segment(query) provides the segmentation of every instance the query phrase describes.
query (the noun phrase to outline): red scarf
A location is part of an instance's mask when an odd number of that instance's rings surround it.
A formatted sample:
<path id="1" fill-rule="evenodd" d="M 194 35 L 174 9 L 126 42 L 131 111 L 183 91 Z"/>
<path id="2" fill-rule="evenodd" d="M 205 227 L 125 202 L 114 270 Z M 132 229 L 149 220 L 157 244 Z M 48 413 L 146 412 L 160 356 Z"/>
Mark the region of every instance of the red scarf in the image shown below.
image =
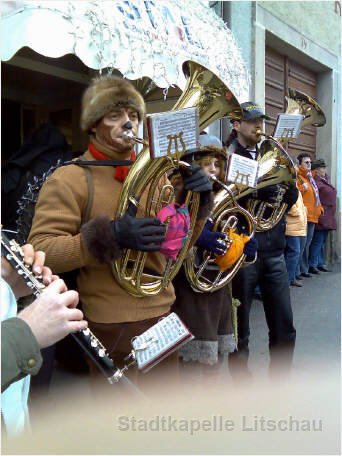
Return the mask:
<path id="1" fill-rule="evenodd" d="M 127 166 L 116 166 L 113 178 L 121 182 L 124 182 L 125 178 L 126 178 L 129 171 L 129 167 Z M 90 143 L 88 147 L 88 149 L 92 156 L 97 160 L 110 160 L 110 157 L 99 151 L 94 145 L 95 144 Z M 130 160 L 134 161 L 135 159 L 135 154 L 134 150 L 132 150 L 130 158 Z"/>

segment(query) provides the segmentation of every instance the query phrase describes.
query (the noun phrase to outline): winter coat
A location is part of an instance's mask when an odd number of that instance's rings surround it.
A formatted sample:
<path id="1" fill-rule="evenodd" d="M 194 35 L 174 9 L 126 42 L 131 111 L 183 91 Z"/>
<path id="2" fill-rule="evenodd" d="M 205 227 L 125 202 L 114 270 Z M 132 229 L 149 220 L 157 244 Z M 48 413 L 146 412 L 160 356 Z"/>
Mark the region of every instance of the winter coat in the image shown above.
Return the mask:
<path id="1" fill-rule="evenodd" d="M 59 161 L 64 162 L 72 159 L 72 153 L 64 135 L 55 127 L 49 124 L 42 124 L 36 132 L 32 135 L 31 139 L 20 148 L 16 153 L 12 155 L 2 171 L 1 194 L 2 200 L 1 213 L 2 223 L 4 228 L 15 230 L 17 229 L 16 222 L 17 218 L 18 202 L 22 197 L 26 191 L 29 183 L 33 183 L 35 177 L 40 177 Z"/>
<path id="2" fill-rule="evenodd" d="M 298 198 L 296 202 L 289 211 L 286 216 L 286 236 L 307 236 L 307 210 L 304 204 L 302 196 L 300 192 L 298 194 Z"/>
<path id="3" fill-rule="evenodd" d="M 323 213 L 323 209 L 322 205 L 316 206 L 315 201 L 315 196 L 314 191 L 310 182 L 307 176 L 307 170 L 300 166 L 298 166 L 297 185 L 302 195 L 304 203 L 307 209 L 307 221 L 309 222 L 318 223 L 319 216 Z M 308 188 L 305 190 L 303 184 L 307 184 Z"/>
<path id="4" fill-rule="evenodd" d="M 283 216 L 277 224 L 269 230 L 255 233 L 255 237 L 258 243 L 258 257 L 266 258 L 281 255 L 284 251 L 286 245 L 285 230 L 286 229 L 285 216 Z M 248 158 L 252 158 L 252 156 L 247 149 L 242 146 L 236 139 L 228 148 L 229 153 L 235 153 Z M 239 199 L 239 204 L 243 207 L 245 207 L 249 196 Z M 288 207 L 291 208 L 298 198 L 297 192 L 296 191 L 295 199 L 288 202 Z M 256 159 L 258 156 L 258 148 L 256 145 Z"/>
<path id="5" fill-rule="evenodd" d="M 327 174 L 324 178 L 315 173 L 314 178 L 318 188 L 320 197 L 321 203 L 324 209 L 324 213 L 319 217 L 318 223 L 315 228 L 317 230 L 336 230 L 337 226 L 336 217 L 336 205 L 337 191 L 330 183 Z"/>
<path id="6" fill-rule="evenodd" d="M 36 375 L 42 364 L 42 359 L 39 346 L 30 328 L 26 322 L 20 318 L 16 318 L 16 302 L 13 294 L 9 286 L 5 280 L 1 279 L 2 314 L 1 331 L 1 391 L 6 390 L 11 384 L 28 375 Z"/>
<path id="7" fill-rule="evenodd" d="M 139 321 L 167 314 L 175 298 L 172 282 L 157 296 L 136 297 L 129 294 L 116 280 L 113 274 L 111 264 L 99 262 L 92 254 L 85 240 L 83 228 L 99 216 L 107 216 L 110 220 L 116 214 L 123 183 L 113 178 L 113 168 L 109 166 L 95 166 L 91 168 L 94 193 L 89 222 L 81 227 L 82 219 L 88 201 L 88 187 L 85 173 L 81 167 L 71 165 L 57 169 L 45 182 L 40 191 L 29 239 L 36 249 L 43 250 L 46 254 L 46 264 L 56 273 L 81 269 L 77 278 L 77 285 L 85 316 L 94 323 L 117 323 Z M 165 270 L 166 258 L 159 252 L 150 252 L 146 262 L 146 269 L 160 274 Z M 144 217 L 150 183 L 142 193 L 137 217 Z M 168 180 L 165 175 L 160 180 L 154 194 L 155 200 Z M 114 243 L 114 238 L 103 231 L 102 241 L 108 240 L 108 247 Z M 95 160 L 88 150 L 84 155 L 85 160 Z M 207 217 L 205 214 L 204 221 L 196 221 L 203 227 Z M 102 246 L 99 240 L 96 244 L 99 251 Z M 111 232 L 109 223 L 107 229 Z"/>

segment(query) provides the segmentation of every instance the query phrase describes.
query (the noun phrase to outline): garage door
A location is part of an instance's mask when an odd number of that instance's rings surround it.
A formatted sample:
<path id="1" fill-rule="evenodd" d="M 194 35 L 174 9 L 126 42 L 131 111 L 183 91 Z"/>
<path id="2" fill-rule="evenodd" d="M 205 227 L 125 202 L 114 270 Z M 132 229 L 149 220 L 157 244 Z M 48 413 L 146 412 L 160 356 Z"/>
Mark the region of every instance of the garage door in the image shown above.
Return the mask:
<path id="1" fill-rule="evenodd" d="M 285 96 L 289 87 L 303 92 L 315 99 L 316 97 L 317 76 L 315 73 L 271 48 L 266 47 L 265 72 L 265 90 L 266 98 L 265 103 L 266 111 L 273 119 L 266 123 L 266 133 L 271 134 L 273 133 L 276 120 L 278 113 L 285 112 L 286 103 Z M 308 152 L 314 156 L 316 155 L 316 127 L 306 126 L 295 141 L 290 141 L 287 148 L 289 153 L 292 157 L 296 157 L 300 152 Z"/>

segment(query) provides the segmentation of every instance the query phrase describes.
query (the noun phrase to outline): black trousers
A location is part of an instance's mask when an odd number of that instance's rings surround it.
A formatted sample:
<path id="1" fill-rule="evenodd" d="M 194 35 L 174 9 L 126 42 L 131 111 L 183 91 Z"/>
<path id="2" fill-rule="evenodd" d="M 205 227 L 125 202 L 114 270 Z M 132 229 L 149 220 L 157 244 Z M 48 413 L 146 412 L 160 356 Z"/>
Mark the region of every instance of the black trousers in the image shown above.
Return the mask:
<path id="1" fill-rule="evenodd" d="M 276 362 L 280 359 L 286 364 L 291 364 L 295 343 L 296 335 L 296 331 L 293 325 L 293 318 L 288 280 L 288 275 L 284 255 L 283 254 L 266 258 L 259 257 L 255 263 L 240 270 L 233 280 L 233 296 L 240 300 L 241 304 L 238 308 L 238 351 L 242 357 L 248 358 L 248 348 L 250 332 L 249 321 L 250 310 L 256 285 L 259 284 L 261 292 L 265 316 L 269 332 L 269 345 L 271 361 Z"/>

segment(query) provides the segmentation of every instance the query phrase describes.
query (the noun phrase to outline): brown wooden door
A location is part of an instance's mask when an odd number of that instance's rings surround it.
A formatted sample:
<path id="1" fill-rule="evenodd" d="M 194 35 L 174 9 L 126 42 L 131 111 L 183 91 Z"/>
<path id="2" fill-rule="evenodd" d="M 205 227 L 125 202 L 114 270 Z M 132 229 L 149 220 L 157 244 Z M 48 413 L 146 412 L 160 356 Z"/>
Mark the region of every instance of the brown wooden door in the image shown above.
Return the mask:
<path id="1" fill-rule="evenodd" d="M 301 91 L 315 99 L 316 95 L 317 76 L 315 73 L 271 48 L 266 47 L 265 70 L 265 92 L 266 96 L 265 103 L 266 113 L 272 117 L 271 121 L 266 122 L 266 134 L 272 134 L 273 132 L 278 113 L 285 112 L 286 108 L 285 96 L 289 87 Z M 309 126 L 304 128 L 298 137 L 294 141 L 290 141 L 287 147 L 289 154 L 295 158 L 300 152 L 308 152 L 314 157 L 316 154 L 316 128 Z"/>

